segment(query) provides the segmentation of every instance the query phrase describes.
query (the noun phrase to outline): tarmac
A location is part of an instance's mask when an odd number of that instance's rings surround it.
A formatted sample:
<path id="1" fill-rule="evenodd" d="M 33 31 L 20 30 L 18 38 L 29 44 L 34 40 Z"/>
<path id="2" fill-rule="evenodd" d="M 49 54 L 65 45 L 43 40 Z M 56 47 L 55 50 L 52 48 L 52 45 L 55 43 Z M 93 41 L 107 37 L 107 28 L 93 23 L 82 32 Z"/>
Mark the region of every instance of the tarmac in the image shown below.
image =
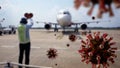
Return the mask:
<path id="1" fill-rule="evenodd" d="M 75 42 L 71 42 L 68 38 L 69 34 L 62 34 L 62 32 L 61 31 L 57 32 L 55 32 L 52 30 L 46 31 L 48 30 L 40 29 L 32 29 L 30 30 L 31 40 L 31 47 L 30 60 L 30 64 L 32 65 L 43 66 L 57 68 L 92 68 L 91 64 L 90 63 L 88 64 L 81 62 L 81 57 L 78 51 L 80 48 L 80 43 L 81 39 L 85 39 L 86 37 L 85 35 L 81 35 L 79 32 L 77 35 L 77 37 L 79 37 Z M 14 34 L 16 35 L 6 35 L 0 36 L 0 62 L 18 62 L 19 50 L 19 46 L 18 33 Z M 113 41 L 117 42 L 116 43 L 115 46 L 119 49 L 116 51 L 117 57 L 114 64 L 110 63 L 110 67 L 108 68 L 120 68 L 120 30 L 90 30 L 93 32 L 100 31 L 102 33 L 108 33 L 110 37 L 113 37 Z M 47 50 L 49 50 L 49 48 L 53 48 L 57 49 L 58 56 L 54 59 L 49 59 L 47 55 Z M 0 68 L 2 68 L 5 66 L 0 66 Z M 67 46 L 68 43 L 71 46 Z M 15 68 L 17 68 L 16 66 Z M 102 66 L 101 68 L 103 68 Z"/>

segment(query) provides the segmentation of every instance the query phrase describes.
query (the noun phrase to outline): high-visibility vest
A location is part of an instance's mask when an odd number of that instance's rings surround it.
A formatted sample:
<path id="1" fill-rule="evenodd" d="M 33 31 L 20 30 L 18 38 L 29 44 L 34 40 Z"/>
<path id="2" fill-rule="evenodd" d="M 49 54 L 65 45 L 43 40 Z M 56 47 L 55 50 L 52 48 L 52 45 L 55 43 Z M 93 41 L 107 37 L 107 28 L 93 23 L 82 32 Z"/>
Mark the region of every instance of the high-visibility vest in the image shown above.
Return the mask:
<path id="1" fill-rule="evenodd" d="M 26 32 L 26 26 L 22 24 L 21 23 L 18 27 L 18 30 L 19 42 L 24 44 L 25 43 L 31 42 L 30 41 L 29 37 L 28 39 L 26 35 L 27 35 Z"/>

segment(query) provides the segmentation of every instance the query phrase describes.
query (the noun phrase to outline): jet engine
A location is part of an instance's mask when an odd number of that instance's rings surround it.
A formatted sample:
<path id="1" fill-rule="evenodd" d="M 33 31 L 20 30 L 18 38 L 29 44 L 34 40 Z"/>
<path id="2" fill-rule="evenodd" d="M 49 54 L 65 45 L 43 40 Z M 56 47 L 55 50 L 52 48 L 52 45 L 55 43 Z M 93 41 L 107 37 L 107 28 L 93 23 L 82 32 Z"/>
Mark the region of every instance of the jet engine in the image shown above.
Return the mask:
<path id="1" fill-rule="evenodd" d="M 83 30 L 87 29 L 87 25 L 86 24 L 82 24 L 81 27 L 82 31 Z"/>
<path id="2" fill-rule="evenodd" d="M 46 24 L 45 23 L 44 28 L 48 30 L 51 29 L 51 24 Z"/>

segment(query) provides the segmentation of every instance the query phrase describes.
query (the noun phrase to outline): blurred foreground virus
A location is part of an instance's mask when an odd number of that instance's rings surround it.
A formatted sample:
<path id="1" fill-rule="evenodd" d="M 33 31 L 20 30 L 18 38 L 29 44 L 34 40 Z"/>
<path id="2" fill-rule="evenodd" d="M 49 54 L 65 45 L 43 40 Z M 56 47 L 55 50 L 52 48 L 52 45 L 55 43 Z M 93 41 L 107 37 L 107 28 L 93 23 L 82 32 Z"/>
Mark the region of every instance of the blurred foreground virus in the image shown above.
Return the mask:
<path id="1" fill-rule="evenodd" d="M 100 68 L 102 64 L 103 68 L 105 68 L 109 67 L 109 65 L 108 61 L 110 61 L 112 63 L 114 63 L 114 59 L 118 56 L 115 54 L 115 52 L 117 49 L 117 47 L 115 47 L 115 42 L 110 42 L 114 39 L 112 37 L 108 37 L 108 34 L 106 33 L 100 35 L 100 32 L 97 32 L 92 35 L 92 34 L 87 35 L 87 37 L 86 41 L 82 40 L 81 41 L 81 46 L 79 50 L 78 51 L 82 58 L 82 60 L 80 61 L 85 62 L 88 64 L 90 62 L 92 64 L 92 68 Z"/>
<path id="2" fill-rule="evenodd" d="M 91 15 L 96 4 L 100 5 L 99 6 L 97 17 L 100 18 L 102 18 L 102 14 L 108 12 L 109 12 L 109 16 L 114 16 L 113 10 L 112 9 L 111 5 L 113 2 L 116 8 L 120 8 L 120 0 L 74 0 L 74 7 L 77 9 L 82 5 L 86 7 L 92 6 L 91 7 L 88 12 L 88 13 L 86 14 Z"/>
<path id="3" fill-rule="evenodd" d="M 47 51 L 47 55 L 49 59 L 54 59 L 58 56 L 57 51 L 55 48 L 51 48 Z"/>

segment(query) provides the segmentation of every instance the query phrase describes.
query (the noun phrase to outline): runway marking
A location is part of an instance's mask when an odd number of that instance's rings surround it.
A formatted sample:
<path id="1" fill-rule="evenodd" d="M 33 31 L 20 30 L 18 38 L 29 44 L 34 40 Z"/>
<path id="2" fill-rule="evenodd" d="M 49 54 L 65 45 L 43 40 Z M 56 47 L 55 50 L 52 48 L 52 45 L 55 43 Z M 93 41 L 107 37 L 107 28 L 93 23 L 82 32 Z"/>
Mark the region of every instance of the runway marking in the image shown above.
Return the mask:
<path id="1" fill-rule="evenodd" d="M 53 47 L 56 49 L 66 49 L 68 48 L 57 47 Z"/>
<path id="2" fill-rule="evenodd" d="M 15 48 L 16 46 L 4 45 L 0 46 L 0 47 L 7 48 Z"/>
<path id="3" fill-rule="evenodd" d="M 0 47 L 7 48 L 15 48 L 16 46 L 4 45 L 0 46 Z M 30 48 L 41 49 L 39 48 L 41 47 L 33 46 Z"/>
<path id="4" fill-rule="evenodd" d="M 34 49 L 40 49 L 40 47 L 34 46 L 30 47 Z"/>

